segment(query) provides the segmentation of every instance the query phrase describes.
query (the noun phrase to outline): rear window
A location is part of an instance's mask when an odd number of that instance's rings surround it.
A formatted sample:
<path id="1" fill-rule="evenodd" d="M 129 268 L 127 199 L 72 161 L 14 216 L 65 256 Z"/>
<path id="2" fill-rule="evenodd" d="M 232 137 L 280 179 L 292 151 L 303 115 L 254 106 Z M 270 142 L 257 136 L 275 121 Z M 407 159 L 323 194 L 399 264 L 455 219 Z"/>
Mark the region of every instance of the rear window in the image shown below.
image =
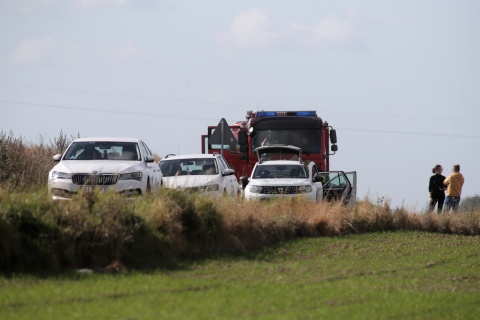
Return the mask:
<path id="1" fill-rule="evenodd" d="M 215 175 L 219 173 L 216 163 L 215 159 L 203 158 L 192 158 L 190 159 L 186 159 L 164 160 L 160 162 L 160 168 L 162 172 L 163 176 L 168 177 L 172 176 L 195 175 Z"/>

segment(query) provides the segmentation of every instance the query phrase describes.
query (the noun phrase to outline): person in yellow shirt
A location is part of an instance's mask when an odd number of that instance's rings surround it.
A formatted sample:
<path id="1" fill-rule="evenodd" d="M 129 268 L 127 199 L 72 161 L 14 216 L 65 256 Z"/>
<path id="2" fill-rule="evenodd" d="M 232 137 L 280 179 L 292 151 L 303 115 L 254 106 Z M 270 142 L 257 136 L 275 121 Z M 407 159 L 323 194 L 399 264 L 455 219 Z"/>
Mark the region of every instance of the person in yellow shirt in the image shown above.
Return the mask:
<path id="1" fill-rule="evenodd" d="M 451 210 L 455 212 L 457 211 L 460 202 L 462 189 L 464 182 L 464 178 L 460 171 L 460 165 L 457 164 L 453 166 L 452 172 L 454 172 L 444 180 L 444 184 L 447 188 L 447 196 L 445 200 L 445 205 L 447 212 Z"/>

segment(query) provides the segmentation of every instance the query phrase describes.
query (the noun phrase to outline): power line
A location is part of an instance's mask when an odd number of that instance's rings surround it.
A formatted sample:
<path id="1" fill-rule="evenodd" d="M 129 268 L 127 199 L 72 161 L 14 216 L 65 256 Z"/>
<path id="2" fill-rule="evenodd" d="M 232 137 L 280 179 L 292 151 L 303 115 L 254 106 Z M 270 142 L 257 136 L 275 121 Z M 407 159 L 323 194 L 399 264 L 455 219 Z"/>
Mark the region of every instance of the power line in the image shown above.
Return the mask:
<path id="1" fill-rule="evenodd" d="M 147 96 L 127 94 L 107 93 L 93 91 L 89 91 L 69 89 L 65 89 L 53 88 L 37 86 L 21 85 L 13 84 L 0 83 L 0 86 L 17 87 L 22 88 L 26 88 L 40 90 L 44 90 L 53 91 L 74 93 L 94 95 L 115 97 L 130 98 L 149 100 L 154 100 L 174 102 L 180 102 L 194 104 L 203 104 L 224 106 L 247 107 L 245 104 L 235 103 L 229 103 L 206 101 L 168 98 L 156 96 Z"/>
<path id="2" fill-rule="evenodd" d="M 445 117 L 433 116 L 411 115 L 401 115 L 376 113 L 354 112 L 349 112 L 335 111 L 325 110 L 325 112 L 341 114 L 350 115 L 361 116 L 378 117 L 399 118 L 422 119 L 429 120 L 433 120 L 456 121 L 460 121 L 479 122 L 480 119 L 474 118 L 457 118 Z"/>
<path id="3" fill-rule="evenodd" d="M 360 132 L 375 133 L 398 134 L 405 135 L 428 136 L 446 137 L 455 138 L 480 139 L 480 136 L 465 135 L 449 134 L 436 133 L 416 132 L 403 131 L 385 130 L 379 130 L 363 129 L 341 128 L 337 127 L 336 129 L 344 131 Z"/>
<path id="4" fill-rule="evenodd" d="M 175 118 L 193 120 L 200 120 L 215 121 L 219 119 L 198 117 L 182 116 L 163 114 L 149 113 L 145 112 L 114 110 L 102 109 L 83 107 L 76 107 L 60 105 L 45 104 L 17 101 L 8 100 L 0 99 L 0 103 L 6 103 L 27 106 L 38 106 L 47 108 L 51 108 L 68 110 L 85 111 L 98 112 L 111 113 L 131 115 L 140 116 L 159 117 L 164 118 Z"/>
<path id="5" fill-rule="evenodd" d="M 172 118 L 194 120 L 216 121 L 219 119 L 199 117 L 168 115 L 153 113 L 130 111 L 100 109 L 84 107 L 76 107 L 60 105 L 45 104 L 8 100 L 0 99 L 0 103 L 7 103 L 25 106 L 38 106 L 47 108 L 51 108 L 69 110 L 84 111 L 99 112 L 121 114 L 140 116 L 144 116 L 166 118 Z M 345 131 L 377 133 L 397 134 L 404 135 L 431 136 L 444 137 L 457 138 L 480 139 L 480 136 L 462 135 L 453 135 L 436 133 L 414 132 L 403 131 L 383 130 L 362 129 L 352 128 L 336 128 Z"/>
<path id="6" fill-rule="evenodd" d="M 175 102 L 179 102 L 193 104 L 203 104 L 223 106 L 231 106 L 238 107 L 251 108 L 253 107 L 246 104 L 236 103 L 228 103 L 185 99 L 178 99 L 155 96 L 147 96 L 127 94 L 107 93 L 103 92 L 80 90 L 45 87 L 41 86 L 24 85 L 4 83 L 0 83 L 0 86 L 35 89 L 36 90 L 43 90 L 84 94 L 104 96 L 129 98 Z M 480 122 L 480 119 L 476 118 L 459 118 L 435 116 L 409 115 L 378 113 L 358 112 L 340 111 L 328 109 L 329 110 L 323 109 L 325 113 L 349 115 L 369 117 L 405 118 L 414 119 L 436 120 L 451 121 L 457 121 Z M 261 109 L 278 109 L 278 107 L 270 107 L 266 106 Z"/>

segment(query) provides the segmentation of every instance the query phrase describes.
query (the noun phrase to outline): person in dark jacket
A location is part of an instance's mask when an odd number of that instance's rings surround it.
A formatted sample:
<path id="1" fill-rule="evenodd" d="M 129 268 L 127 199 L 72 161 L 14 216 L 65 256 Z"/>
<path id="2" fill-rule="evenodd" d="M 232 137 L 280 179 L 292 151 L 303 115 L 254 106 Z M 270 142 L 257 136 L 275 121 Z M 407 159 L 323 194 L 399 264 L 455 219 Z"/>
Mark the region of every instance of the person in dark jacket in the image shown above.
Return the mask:
<path id="1" fill-rule="evenodd" d="M 429 186 L 430 200 L 429 205 L 430 203 L 429 212 L 433 211 L 436 205 L 438 205 L 437 213 L 441 213 L 442 212 L 445 199 L 445 188 L 444 184 L 445 176 L 442 175 L 443 169 L 441 165 L 437 164 L 432 170 L 433 176 L 430 177 Z"/>

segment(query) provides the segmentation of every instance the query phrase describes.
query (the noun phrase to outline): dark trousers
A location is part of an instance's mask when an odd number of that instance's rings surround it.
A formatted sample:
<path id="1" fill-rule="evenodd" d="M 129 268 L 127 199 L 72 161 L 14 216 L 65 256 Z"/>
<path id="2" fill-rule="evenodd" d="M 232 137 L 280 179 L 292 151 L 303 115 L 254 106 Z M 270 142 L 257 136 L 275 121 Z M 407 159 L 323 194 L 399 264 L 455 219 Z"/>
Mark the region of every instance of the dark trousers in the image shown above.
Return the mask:
<path id="1" fill-rule="evenodd" d="M 437 212 L 440 213 L 442 212 L 444 204 L 445 198 L 445 194 L 443 193 L 441 194 L 432 194 L 432 196 L 430 199 L 430 203 L 429 212 L 432 212 L 434 209 L 437 204 L 438 206 Z"/>

